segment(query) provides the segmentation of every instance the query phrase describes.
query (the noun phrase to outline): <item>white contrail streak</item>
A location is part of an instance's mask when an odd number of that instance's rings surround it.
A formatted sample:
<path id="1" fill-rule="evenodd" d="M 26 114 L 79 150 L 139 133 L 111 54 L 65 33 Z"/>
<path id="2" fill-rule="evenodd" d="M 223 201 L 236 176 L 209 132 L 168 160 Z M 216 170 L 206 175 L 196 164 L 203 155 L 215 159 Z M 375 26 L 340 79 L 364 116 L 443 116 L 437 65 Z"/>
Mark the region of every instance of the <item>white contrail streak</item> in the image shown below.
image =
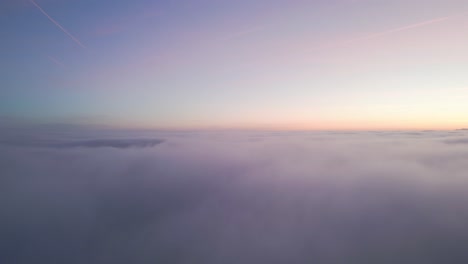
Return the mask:
<path id="1" fill-rule="evenodd" d="M 384 36 L 389 34 L 407 30 L 415 28 L 417 28 L 436 23 L 444 21 L 452 18 L 455 16 L 448 16 L 446 17 L 442 17 L 418 23 L 405 26 L 381 32 L 368 35 L 363 37 L 352 39 L 345 41 L 340 44 L 347 44 L 365 40 L 372 39 L 377 37 Z"/>
<path id="2" fill-rule="evenodd" d="M 76 43 L 83 48 L 87 48 L 86 47 L 85 45 L 81 43 L 81 41 L 74 36 L 69 32 L 62 26 L 49 15 L 33 0 L 30 0 L 31 3 L 35 6 L 36 6 L 39 11 L 43 14 L 53 23 L 59 28 L 66 34 Z"/>
<path id="3" fill-rule="evenodd" d="M 62 67 L 66 66 L 64 64 L 54 57 L 49 55 L 50 56 L 47 56 L 50 61 L 54 63 L 58 66 Z"/>

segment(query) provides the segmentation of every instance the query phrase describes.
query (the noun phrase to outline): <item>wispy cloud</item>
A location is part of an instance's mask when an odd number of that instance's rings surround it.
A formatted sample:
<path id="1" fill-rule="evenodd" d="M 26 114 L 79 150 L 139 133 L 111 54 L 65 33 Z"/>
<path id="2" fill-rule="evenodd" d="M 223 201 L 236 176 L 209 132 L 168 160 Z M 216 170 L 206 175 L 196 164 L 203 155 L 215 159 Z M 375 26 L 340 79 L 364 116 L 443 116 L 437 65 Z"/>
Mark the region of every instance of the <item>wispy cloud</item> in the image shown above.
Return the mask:
<path id="1" fill-rule="evenodd" d="M 445 140 L 444 142 L 448 144 L 468 144 L 468 138 L 457 138 L 459 139 L 455 139 Z"/>
<path id="2" fill-rule="evenodd" d="M 30 0 L 31 3 L 43 14 L 53 23 L 66 34 L 76 43 L 83 48 L 87 48 L 86 47 L 79 39 L 74 36 L 69 32 L 61 25 L 55 20 L 38 5 L 34 0 Z"/>
<path id="3" fill-rule="evenodd" d="M 6 139 L 0 138 L 0 145 L 23 147 L 53 148 L 59 149 L 82 148 L 114 148 L 119 149 L 142 148 L 150 148 L 160 144 L 164 142 L 164 139 L 140 138 L 102 138 L 83 140 L 51 140 L 43 139 L 39 140 L 34 138 L 30 139 L 25 137 L 18 139 Z"/>
<path id="4" fill-rule="evenodd" d="M 52 56 L 48 55 L 50 56 L 47 56 L 49 60 L 58 66 L 63 67 L 65 66 L 63 63 L 56 58 Z"/>
<path id="5" fill-rule="evenodd" d="M 164 142 L 164 140 L 158 139 L 93 139 L 91 140 L 87 140 L 67 142 L 58 144 L 51 144 L 47 146 L 55 148 L 99 148 L 105 147 L 122 149 L 135 148 L 144 148 L 153 147 Z"/>
<path id="6" fill-rule="evenodd" d="M 339 44 L 348 44 L 356 42 L 358 42 L 375 38 L 387 35 L 394 33 L 408 30 L 425 26 L 445 21 L 450 19 L 454 17 L 452 16 L 448 16 L 444 17 L 441 17 L 421 22 L 396 28 L 376 33 L 371 34 L 361 37 L 350 39 L 345 41 Z"/>

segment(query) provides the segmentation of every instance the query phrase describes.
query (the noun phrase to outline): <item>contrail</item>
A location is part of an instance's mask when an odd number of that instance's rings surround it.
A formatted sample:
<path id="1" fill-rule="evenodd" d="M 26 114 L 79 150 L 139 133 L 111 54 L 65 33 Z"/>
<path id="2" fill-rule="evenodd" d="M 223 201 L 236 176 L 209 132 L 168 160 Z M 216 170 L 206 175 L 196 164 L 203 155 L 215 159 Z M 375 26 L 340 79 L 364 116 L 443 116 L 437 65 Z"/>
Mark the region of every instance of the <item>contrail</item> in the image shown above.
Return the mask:
<path id="1" fill-rule="evenodd" d="M 57 59 L 55 57 L 48 55 L 50 56 L 47 56 L 50 61 L 61 67 L 64 67 L 65 65 Z"/>
<path id="2" fill-rule="evenodd" d="M 76 43 L 83 48 L 86 48 L 86 46 L 81 43 L 79 39 L 78 39 L 70 33 L 62 26 L 49 15 L 33 0 L 30 0 L 31 3 L 38 8 L 39 11 L 43 14 L 53 23 L 59 28 L 66 34 Z"/>
<path id="3" fill-rule="evenodd" d="M 351 39 L 343 42 L 340 44 L 346 44 L 353 43 L 359 41 L 366 40 L 382 36 L 393 33 L 407 30 L 415 28 L 421 27 L 439 22 L 441 22 L 452 18 L 455 16 L 445 16 L 447 17 L 442 17 L 418 23 L 405 26 L 373 34 L 365 36 L 358 38 Z"/>

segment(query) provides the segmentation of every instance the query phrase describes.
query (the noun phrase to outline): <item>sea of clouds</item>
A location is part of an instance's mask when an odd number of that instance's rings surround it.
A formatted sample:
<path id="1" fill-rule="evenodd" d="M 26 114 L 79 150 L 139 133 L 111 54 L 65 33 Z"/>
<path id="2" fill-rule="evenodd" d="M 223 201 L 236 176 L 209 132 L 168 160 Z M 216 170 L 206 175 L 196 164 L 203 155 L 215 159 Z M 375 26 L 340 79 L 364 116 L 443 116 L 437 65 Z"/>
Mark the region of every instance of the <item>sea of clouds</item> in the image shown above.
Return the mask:
<path id="1" fill-rule="evenodd" d="M 468 263 L 468 131 L 385 131 L 351 132 L 318 131 L 313 132 L 243 131 L 117 131 L 109 129 L 87 129 L 63 126 L 30 129 L 5 127 L 0 134 L 0 263 L 134 264 L 147 263 L 227 264 L 298 263 L 395 264 Z"/>

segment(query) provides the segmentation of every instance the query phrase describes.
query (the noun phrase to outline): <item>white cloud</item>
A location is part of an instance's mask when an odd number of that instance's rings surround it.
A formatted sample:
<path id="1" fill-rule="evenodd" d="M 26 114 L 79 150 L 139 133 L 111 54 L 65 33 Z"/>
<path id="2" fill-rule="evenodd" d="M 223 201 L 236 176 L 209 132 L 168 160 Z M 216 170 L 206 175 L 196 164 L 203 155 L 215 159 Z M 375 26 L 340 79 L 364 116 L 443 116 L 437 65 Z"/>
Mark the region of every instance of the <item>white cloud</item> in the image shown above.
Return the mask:
<path id="1" fill-rule="evenodd" d="M 2 169 L 0 202 L 4 216 L 0 229 L 2 253 L 0 257 L 8 263 L 302 263 L 461 263 L 468 259 L 464 245 L 468 238 L 468 216 L 466 187 L 468 166 L 468 150 L 464 144 L 446 144 L 444 140 L 459 138 L 461 132 L 385 132 L 336 133 L 332 132 L 208 132 L 204 133 L 132 132 L 106 132 L 112 138 L 158 138 L 166 141 L 154 148 L 113 149 L 109 148 L 48 148 L 4 146 L 0 148 L 0 165 Z M 77 135 L 67 133 L 55 140 L 75 142 Z M 85 138 L 105 138 L 102 133 L 88 133 Z M 48 136 L 35 134 L 43 139 Z"/>

